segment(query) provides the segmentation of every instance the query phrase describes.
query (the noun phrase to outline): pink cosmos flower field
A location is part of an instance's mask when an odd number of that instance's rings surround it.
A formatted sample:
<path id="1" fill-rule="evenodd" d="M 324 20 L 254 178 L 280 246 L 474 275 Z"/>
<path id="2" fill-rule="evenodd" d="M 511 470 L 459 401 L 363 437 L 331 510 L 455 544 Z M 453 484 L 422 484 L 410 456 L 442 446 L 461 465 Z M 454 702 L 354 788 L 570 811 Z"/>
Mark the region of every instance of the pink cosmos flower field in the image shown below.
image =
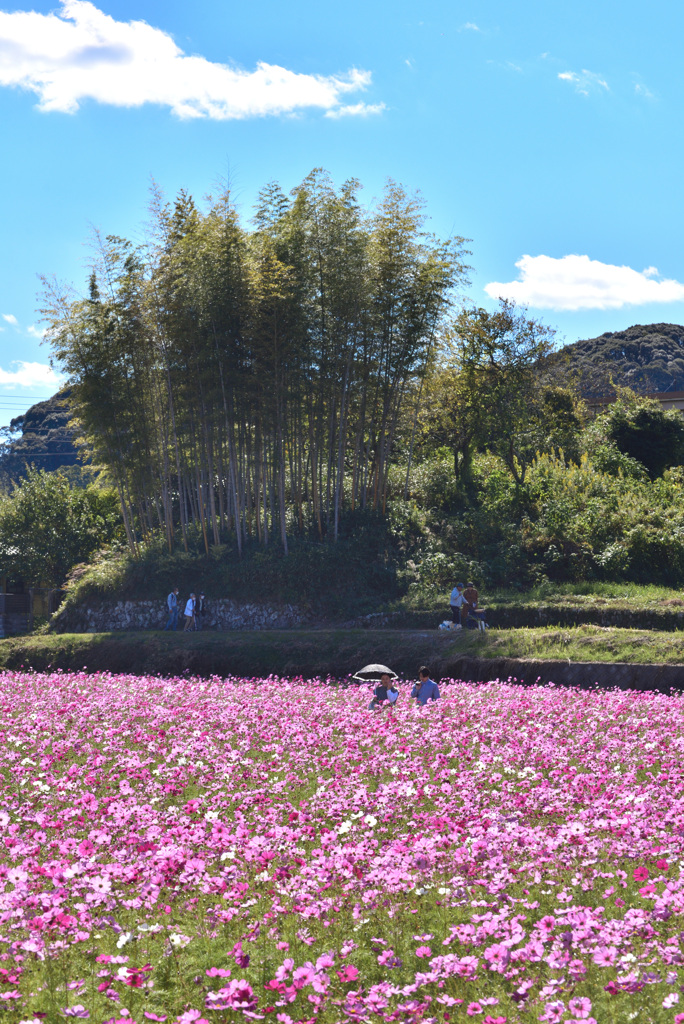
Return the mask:
<path id="1" fill-rule="evenodd" d="M 0 674 L 0 1020 L 29 1024 L 84 1019 L 100 1024 L 278 1022 L 529 1022 L 684 1022 L 684 701 L 678 696 L 450 682 L 438 703 L 417 709 L 403 689 L 395 710 L 368 712 L 369 692 L 317 680 L 193 679 L 83 674 Z"/>

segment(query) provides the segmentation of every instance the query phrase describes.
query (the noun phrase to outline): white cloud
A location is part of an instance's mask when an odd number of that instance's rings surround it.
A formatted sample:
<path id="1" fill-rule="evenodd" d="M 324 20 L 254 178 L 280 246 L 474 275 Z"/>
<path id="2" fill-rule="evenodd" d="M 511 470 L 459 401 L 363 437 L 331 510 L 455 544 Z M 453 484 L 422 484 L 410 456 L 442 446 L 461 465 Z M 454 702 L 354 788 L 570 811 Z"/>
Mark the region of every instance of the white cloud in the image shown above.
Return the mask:
<path id="1" fill-rule="evenodd" d="M 18 326 L 18 320 L 14 315 L 10 314 L 3 314 L 2 317 L 6 322 L 14 326 Z"/>
<path id="2" fill-rule="evenodd" d="M 382 113 L 386 108 L 385 103 L 373 104 L 369 104 L 359 103 L 354 105 L 343 105 L 327 111 L 325 115 L 326 118 L 337 119 L 349 116 L 360 116 L 364 117 Z"/>
<path id="3" fill-rule="evenodd" d="M 579 94 L 586 96 L 593 92 L 610 91 L 608 84 L 600 75 L 585 69 L 580 72 L 563 72 L 558 74 L 559 79 L 571 83 Z"/>
<path id="4" fill-rule="evenodd" d="M 661 279 L 657 269 L 651 266 L 640 272 L 626 266 L 613 265 L 590 259 L 587 255 L 567 255 L 562 258 L 524 255 L 516 264 L 520 271 L 518 280 L 506 283 L 492 282 L 485 286 L 486 293 L 493 298 L 505 298 L 534 307 L 559 310 L 600 309 L 616 309 L 626 306 L 636 306 L 655 302 L 664 303 L 684 301 L 684 284 L 672 279 Z"/>
<path id="5" fill-rule="evenodd" d="M 169 34 L 142 21 L 121 22 L 105 14 L 87 0 L 62 0 L 59 11 L 45 15 L 32 11 L 0 12 L 0 85 L 20 87 L 38 94 L 40 110 L 74 113 L 85 99 L 123 107 L 138 107 L 149 102 L 169 107 L 179 118 L 233 119 L 292 112 L 307 107 L 335 110 L 347 93 L 365 89 L 371 82 L 370 72 L 352 69 L 343 74 L 330 76 L 296 73 L 280 66 L 260 62 L 250 71 L 225 63 L 216 63 L 199 56 L 186 56 Z"/>
<path id="6" fill-rule="evenodd" d="M 45 330 L 42 330 L 34 325 L 30 325 L 25 332 L 31 337 L 42 340 L 45 334 Z"/>
<path id="7" fill-rule="evenodd" d="M 654 93 L 646 86 L 642 83 L 638 82 L 635 85 L 635 92 L 637 95 L 649 100 L 655 99 Z"/>
<path id="8" fill-rule="evenodd" d="M 465 22 L 461 27 L 459 31 L 463 31 L 467 30 L 471 31 L 480 32 L 481 30 L 477 24 L 470 22 Z"/>
<path id="9" fill-rule="evenodd" d="M 22 387 L 26 388 L 45 387 L 54 391 L 61 387 L 62 379 L 49 365 L 35 362 L 14 361 L 9 364 L 17 369 L 5 370 L 0 367 L 0 386 Z"/>

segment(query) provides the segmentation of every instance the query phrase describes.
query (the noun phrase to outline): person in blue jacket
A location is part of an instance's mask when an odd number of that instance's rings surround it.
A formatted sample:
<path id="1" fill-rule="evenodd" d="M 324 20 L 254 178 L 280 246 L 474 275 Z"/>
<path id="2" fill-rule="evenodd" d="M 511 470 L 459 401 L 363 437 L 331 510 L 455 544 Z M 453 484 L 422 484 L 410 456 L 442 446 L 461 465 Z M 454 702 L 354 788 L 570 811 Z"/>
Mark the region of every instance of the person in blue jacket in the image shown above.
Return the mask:
<path id="1" fill-rule="evenodd" d="M 423 665 L 419 670 L 419 680 L 414 686 L 411 693 L 411 698 L 416 698 L 418 705 L 424 705 L 430 700 L 435 701 L 440 698 L 439 688 L 435 682 L 431 680 L 428 668 Z"/>

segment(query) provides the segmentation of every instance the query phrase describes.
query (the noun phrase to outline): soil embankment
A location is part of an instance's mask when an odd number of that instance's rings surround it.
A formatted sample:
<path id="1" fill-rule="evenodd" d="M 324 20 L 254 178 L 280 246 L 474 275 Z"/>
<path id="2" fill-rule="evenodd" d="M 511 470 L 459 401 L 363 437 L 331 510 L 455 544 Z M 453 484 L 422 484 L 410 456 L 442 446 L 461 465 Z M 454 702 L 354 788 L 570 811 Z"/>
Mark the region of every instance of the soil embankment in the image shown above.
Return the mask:
<path id="1" fill-rule="evenodd" d="M 656 664 L 609 661 L 579 661 L 501 656 L 484 643 L 476 647 L 472 637 L 456 637 L 447 633 L 390 630 L 296 631 L 247 632 L 178 634 L 159 632 L 39 635 L 0 641 L 0 668 L 18 668 L 105 671 L 139 674 L 264 677 L 269 675 L 344 678 L 368 662 L 387 662 L 404 678 L 415 678 L 419 666 L 427 663 L 434 677 L 485 681 L 509 678 L 528 685 L 551 682 L 558 685 L 591 688 L 595 686 L 666 692 L 684 689 L 684 664 Z"/>

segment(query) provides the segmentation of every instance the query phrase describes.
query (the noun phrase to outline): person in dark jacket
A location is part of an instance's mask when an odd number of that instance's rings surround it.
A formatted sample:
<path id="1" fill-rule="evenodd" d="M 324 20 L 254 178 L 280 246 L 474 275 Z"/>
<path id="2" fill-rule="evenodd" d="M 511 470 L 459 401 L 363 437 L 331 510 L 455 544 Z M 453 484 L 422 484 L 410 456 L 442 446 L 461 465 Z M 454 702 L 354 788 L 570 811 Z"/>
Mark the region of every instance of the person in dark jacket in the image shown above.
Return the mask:
<path id="1" fill-rule="evenodd" d="M 381 676 L 380 681 L 374 690 L 374 696 L 368 708 L 375 709 L 388 702 L 388 691 L 393 689 L 390 675 L 386 673 Z"/>
<path id="2" fill-rule="evenodd" d="M 195 630 L 202 630 L 204 616 L 206 611 L 206 601 L 204 593 L 200 592 L 199 596 L 196 601 L 195 608 Z"/>

